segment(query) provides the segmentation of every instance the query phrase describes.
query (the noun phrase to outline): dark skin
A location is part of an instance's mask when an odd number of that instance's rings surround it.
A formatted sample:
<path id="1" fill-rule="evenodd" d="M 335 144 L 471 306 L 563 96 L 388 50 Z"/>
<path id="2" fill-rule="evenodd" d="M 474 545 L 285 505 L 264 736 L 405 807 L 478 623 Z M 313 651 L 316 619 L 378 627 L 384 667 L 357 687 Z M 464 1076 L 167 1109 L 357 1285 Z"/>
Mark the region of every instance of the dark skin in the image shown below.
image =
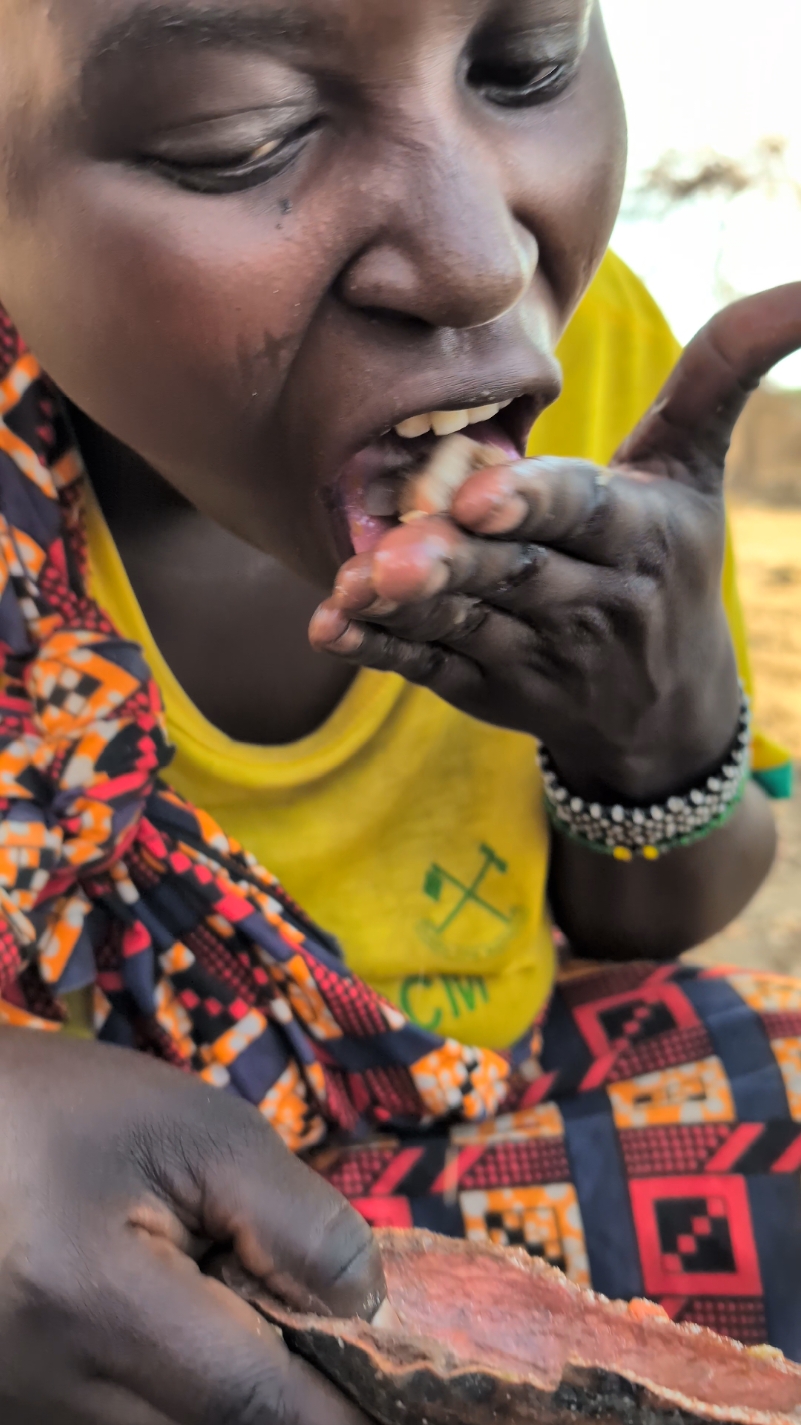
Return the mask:
<path id="1" fill-rule="evenodd" d="M 367 1425 L 360 1413 L 284 1347 L 280 1338 L 232 1293 L 198 1269 L 212 1242 L 233 1246 L 241 1262 L 299 1307 L 339 1315 L 373 1315 L 386 1292 L 380 1262 L 367 1225 L 334 1190 L 290 1153 L 256 1110 L 170 1068 L 109 1048 L 6 1029 L 0 1035 L 0 1115 L 6 1148 L 0 1168 L 0 1215 L 3 1253 L 0 1274 L 0 1416 L 11 1425 L 219 1425 L 219 1421 L 320 1425 Z"/>
<path id="2" fill-rule="evenodd" d="M 511 420 L 521 455 L 529 423 L 560 387 L 553 349 L 604 252 L 618 205 L 626 147 L 619 97 L 598 11 L 583 0 L 297 0 L 280 16 L 277 0 L 175 0 L 170 8 L 117 0 L 0 0 L 0 166 L 0 298 L 69 402 L 92 479 L 156 640 L 193 701 L 230 736 L 262 744 L 289 743 L 319 726 L 342 698 L 358 662 L 399 669 L 488 720 L 543 736 L 570 784 L 616 796 L 660 796 L 719 763 L 737 723 L 737 682 L 719 595 L 723 427 L 715 424 L 715 356 L 708 351 L 695 382 L 703 406 L 684 422 L 681 449 L 640 437 L 591 519 L 598 486 L 573 464 L 510 467 L 465 488 L 448 519 L 386 538 L 353 580 L 351 567 L 313 627 L 313 653 L 307 625 L 351 554 L 337 482 L 345 462 L 395 424 L 421 412 L 514 399 Z M 199 1283 L 193 1264 L 208 1240 L 230 1242 L 257 1275 L 313 1288 L 321 1305 L 369 1315 L 384 1291 L 369 1233 L 348 1207 L 289 1158 L 254 1111 L 134 1057 L 3 1031 L 0 1129 L 15 1171 L 0 1175 L 0 1396 L 3 1421 L 112 1425 L 356 1421 L 355 1412 L 285 1354 L 221 1289 Z M 758 886 L 773 857 L 773 828 L 762 796 L 753 788 L 729 826 L 692 850 L 625 869 L 556 840 L 551 888 L 558 919 L 584 954 L 672 955 L 728 922 Z M 556 628 L 574 611 L 600 610 L 560 652 L 532 668 L 531 628 Z M 750 314 L 741 375 L 781 355 L 768 317 Z M 452 619 L 466 593 L 479 616 L 456 648 Z M 393 626 L 370 606 L 376 592 L 398 604 Z M 42 1380 L 40 1343 L 46 1330 L 53 1368 Z M 698 473 L 711 419 L 714 448 Z M 510 563 L 523 577 L 504 591 Z"/>

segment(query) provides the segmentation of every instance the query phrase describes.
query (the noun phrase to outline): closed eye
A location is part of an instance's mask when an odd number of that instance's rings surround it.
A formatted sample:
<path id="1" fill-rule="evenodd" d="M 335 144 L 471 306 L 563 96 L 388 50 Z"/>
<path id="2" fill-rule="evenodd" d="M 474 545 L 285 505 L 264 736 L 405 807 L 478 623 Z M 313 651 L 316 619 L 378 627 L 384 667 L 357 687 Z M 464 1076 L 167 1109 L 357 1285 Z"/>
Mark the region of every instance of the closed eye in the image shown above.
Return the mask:
<path id="1" fill-rule="evenodd" d="M 575 74 L 576 64 L 567 62 L 520 63 L 489 59 L 476 59 L 469 68 L 467 79 L 468 84 L 490 103 L 509 108 L 525 107 L 544 102 L 562 92 Z"/>
<path id="2" fill-rule="evenodd" d="M 289 134 L 267 139 L 254 147 L 223 156 L 210 150 L 207 154 L 170 154 L 169 149 L 142 157 L 143 164 L 179 186 L 203 194 L 224 194 L 244 191 L 266 183 L 286 170 L 299 158 L 313 135 L 323 124 L 318 117 L 299 126 Z"/>

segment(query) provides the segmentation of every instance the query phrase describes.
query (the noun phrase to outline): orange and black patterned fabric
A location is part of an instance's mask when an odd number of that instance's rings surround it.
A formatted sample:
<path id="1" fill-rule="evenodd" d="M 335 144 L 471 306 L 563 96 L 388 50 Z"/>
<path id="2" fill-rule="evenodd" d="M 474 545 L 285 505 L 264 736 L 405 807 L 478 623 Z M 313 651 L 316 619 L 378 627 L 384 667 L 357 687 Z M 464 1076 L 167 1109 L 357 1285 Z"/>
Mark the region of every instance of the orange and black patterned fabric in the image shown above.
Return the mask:
<path id="1" fill-rule="evenodd" d="M 775 977 L 642 965 L 573 971 L 563 976 L 541 1020 L 508 1054 L 472 1049 L 421 1030 L 349 971 L 336 944 L 309 921 L 272 876 L 204 814 L 177 797 L 166 781 L 170 759 L 158 690 L 138 646 L 122 637 L 86 594 L 81 463 L 56 394 L 0 312 L 0 1023 L 56 1033 L 65 1023 L 64 996 L 93 986 L 97 1038 L 152 1054 L 250 1101 L 375 1223 L 427 1225 L 447 1233 L 521 1244 L 613 1297 L 651 1295 L 676 1319 L 702 1322 L 751 1343 L 768 1341 L 801 1360 L 801 982 Z"/>

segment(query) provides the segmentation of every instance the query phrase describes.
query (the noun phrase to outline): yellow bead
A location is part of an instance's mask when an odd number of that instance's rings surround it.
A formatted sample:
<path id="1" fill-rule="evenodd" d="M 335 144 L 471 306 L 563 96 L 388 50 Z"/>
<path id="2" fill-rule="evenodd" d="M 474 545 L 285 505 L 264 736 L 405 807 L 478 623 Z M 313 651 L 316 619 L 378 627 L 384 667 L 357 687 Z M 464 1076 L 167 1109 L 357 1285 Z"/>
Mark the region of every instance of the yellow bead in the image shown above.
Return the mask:
<path id="1" fill-rule="evenodd" d="M 654 846 L 645 846 L 642 853 L 645 859 L 651 861 L 655 861 L 659 859 L 660 853 L 658 849 Z"/>
<path id="2" fill-rule="evenodd" d="M 621 862 L 631 862 L 633 859 L 633 854 L 628 848 L 622 847 L 618 847 L 614 849 L 613 855 L 615 859 Z"/>

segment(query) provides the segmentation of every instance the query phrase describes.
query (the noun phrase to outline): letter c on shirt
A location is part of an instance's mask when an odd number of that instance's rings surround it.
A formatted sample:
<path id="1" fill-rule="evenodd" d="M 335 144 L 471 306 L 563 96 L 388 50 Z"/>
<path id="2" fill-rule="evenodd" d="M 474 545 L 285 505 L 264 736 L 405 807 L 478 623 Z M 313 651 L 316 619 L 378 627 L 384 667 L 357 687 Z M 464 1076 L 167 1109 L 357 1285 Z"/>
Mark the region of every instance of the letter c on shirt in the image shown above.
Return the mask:
<path id="1" fill-rule="evenodd" d="M 417 989 L 431 989 L 433 984 L 431 977 L 426 976 L 413 976 L 402 980 L 400 992 L 400 1006 L 403 1012 L 410 1020 L 426 1032 L 435 1033 L 442 1021 L 442 1010 L 436 1007 L 430 1020 L 426 1023 L 415 1010 L 412 999 L 412 992 Z"/>

